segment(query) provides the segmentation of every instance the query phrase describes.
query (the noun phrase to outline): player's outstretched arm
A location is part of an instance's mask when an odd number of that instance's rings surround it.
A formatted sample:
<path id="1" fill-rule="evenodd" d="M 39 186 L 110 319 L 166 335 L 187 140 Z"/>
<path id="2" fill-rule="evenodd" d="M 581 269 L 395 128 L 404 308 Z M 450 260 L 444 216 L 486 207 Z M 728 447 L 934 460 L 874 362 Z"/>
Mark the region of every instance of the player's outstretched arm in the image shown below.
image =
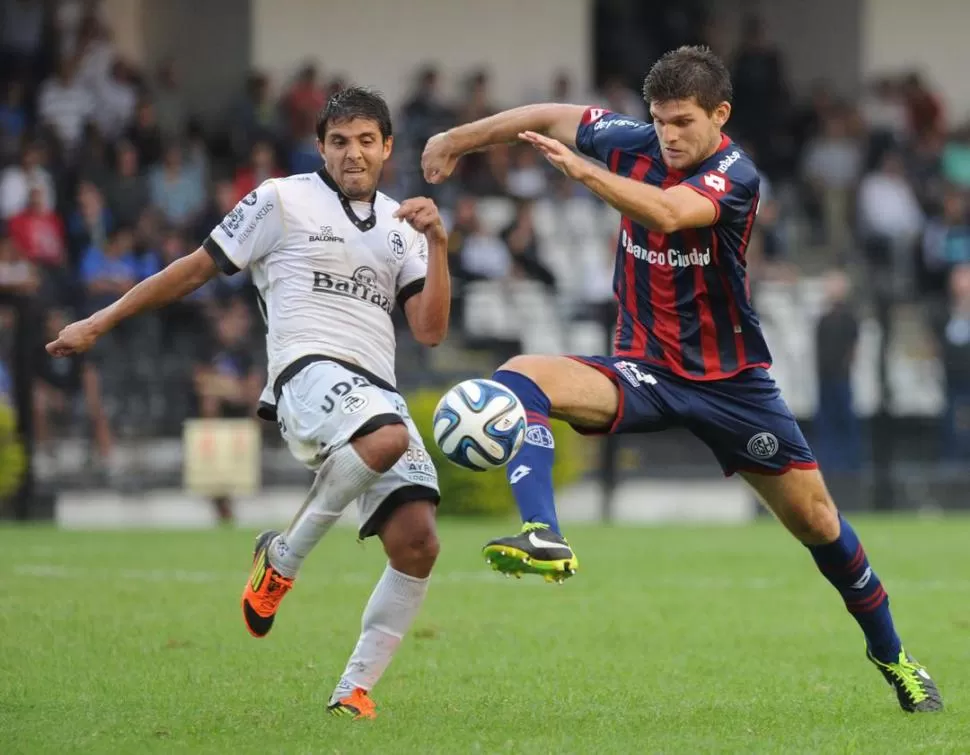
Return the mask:
<path id="1" fill-rule="evenodd" d="M 395 216 L 404 220 L 424 236 L 423 242 L 427 244 L 427 269 L 422 290 L 409 298 L 404 304 L 404 310 L 411 330 L 416 340 L 423 345 L 434 347 L 441 343 L 447 335 L 450 316 L 451 284 L 448 263 L 448 236 L 437 208 L 431 199 L 420 197 L 405 200 L 395 212 Z"/>
<path id="2" fill-rule="evenodd" d="M 99 338 L 124 320 L 143 312 L 157 308 L 180 299 L 203 285 L 220 272 L 208 252 L 201 248 L 174 262 L 159 272 L 136 285 L 117 301 L 87 318 L 70 324 L 60 331 L 57 339 L 47 345 L 47 351 L 55 357 L 61 357 L 89 350 Z"/>
<path id="3" fill-rule="evenodd" d="M 717 220 L 717 207 L 711 199 L 682 184 L 665 190 L 610 172 L 580 157 L 559 141 L 534 132 L 526 132 L 521 139 L 531 144 L 555 167 L 571 178 L 582 183 L 594 193 L 625 216 L 652 230 L 669 233 L 684 229 L 710 226 Z"/>
<path id="4" fill-rule="evenodd" d="M 458 161 L 463 155 L 495 145 L 516 141 L 523 132 L 530 131 L 545 134 L 569 146 L 575 146 L 576 134 L 587 107 L 567 104 L 548 103 L 522 106 L 456 127 L 436 135 L 429 139 L 422 156 L 422 167 L 425 180 L 433 184 L 441 183 L 451 175 Z"/>

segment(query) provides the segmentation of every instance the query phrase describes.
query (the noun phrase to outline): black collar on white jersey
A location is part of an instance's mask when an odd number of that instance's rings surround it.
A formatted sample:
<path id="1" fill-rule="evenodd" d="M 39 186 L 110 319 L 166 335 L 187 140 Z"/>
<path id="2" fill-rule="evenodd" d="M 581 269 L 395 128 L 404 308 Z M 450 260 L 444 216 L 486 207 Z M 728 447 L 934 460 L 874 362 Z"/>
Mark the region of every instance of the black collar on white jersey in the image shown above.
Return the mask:
<path id="1" fill-rule="evenodd" d="M 336 193 L 345 212 L 348 218 L 356 227 L 359 231 L 366 232 L 375 226 L 377 220 L 376 211 L 373 200 L 371 203 L 372 209 L 370 216 L 365 219 L 358 218 L 351 205 L 351 200 L 345 196 L 330 174 L 324 169 L 317 170 L 318 175 L 325 184 Z"/>

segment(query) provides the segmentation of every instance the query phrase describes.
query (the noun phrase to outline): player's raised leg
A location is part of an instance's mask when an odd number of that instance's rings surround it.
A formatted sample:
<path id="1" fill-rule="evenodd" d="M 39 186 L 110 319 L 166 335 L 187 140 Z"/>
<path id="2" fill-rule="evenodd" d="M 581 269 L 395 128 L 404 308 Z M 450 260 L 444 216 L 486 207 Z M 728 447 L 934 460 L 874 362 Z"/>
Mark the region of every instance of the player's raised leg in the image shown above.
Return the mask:
<path id="1" fill-rule="evenodd" d="M 257 540 L 252 573 L 241 597 L 246 628 L 256 637 L 264 637 L 271 628 L 281 600 L 291 588 L 304 559 L 339 518 L 350 502 L 369 489 L 407 450 L 410 440 L 405 421 L 385 392 L 334 362 L 320 361 L 309 365 L 290 379 L 282 388 L 277 410 L 282 434 L 295 457 L 311 468 L 317 467 L 316 477 L 302 506 L 284 533 L 263 532 Z M 366 410 L 349 414 L 336 410 L 333 397 L 347 394 L 355 384 L 355 394 Z M 325 458 L 320 462 L 321 449 L 325 449 Z"/>
<path id="2" fill-rule="evenodd" d="M 358 718 L 374 718 L 376 711 L 370 692 L 382 676 L 420 609 L 427 593 L 431 572 L 439 551 L 435 522 L 436 505 L 425 499 L 399 504 L 378 532 L 388 558 L 388 563 L 369 600 L 363 614 L 361 634 L 344 672 L 332 695 L 328 709 L 334 715 Z"/>
<path id="3" fill-rule="evenodd" d="M 895 629 L 888 596 L 879 578 L 870 565 L 865 551 L 853 528 L 838 512 L 818 469 L 792 469 L 779 476 L 744 472 L 743 476 L 769 508 L 792 534 L 807 547 L 821 572 L 840 593 L 848 610 L 859 624 L 866 638 L 867 656 L 895 689 L 901 707 L 907 712 L 928 712 L 942 709 L 943 705 L 939 691 L 924 667 L 906 652 Z"/>
<path id="4" fill-rule="evenodd" d="M 575 426 L 603 432 L 611 427 L 619 406 L 619 391 L 611 379 L 592 367 L 567 357 L 557 356 L 526 355 L 514 357 L 493 374 L 492 379 L 506 386 L 521 400 L 526 410 L 528 423 L 525 442 L 506 472 L 524 525 L 520 533 L 490 541 L 483 552 L 494 568 L 508 574 L 537 573 L 552 581 L 559 581 L 575 573 L 579 561 L 561 532 L 556 513 L 552 476 L 554 441 L 549 425 L 550 417 L 566 420 Z"/>

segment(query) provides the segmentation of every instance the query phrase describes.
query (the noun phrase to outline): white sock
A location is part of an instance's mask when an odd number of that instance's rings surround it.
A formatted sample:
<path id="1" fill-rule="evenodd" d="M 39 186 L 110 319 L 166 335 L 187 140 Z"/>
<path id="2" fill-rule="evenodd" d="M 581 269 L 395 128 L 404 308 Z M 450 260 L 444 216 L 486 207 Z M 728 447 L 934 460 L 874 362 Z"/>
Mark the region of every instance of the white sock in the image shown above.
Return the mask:
<path id="1" fill-rule="evenodd" d="M 347 696 L 356 686 L 370 691 L 383 674 L 402 639 L 410 627 L 426 596 L 430 578 L 421 579 L 404 574 L 394 569 L 388 564 L 376 586 L 363 613 L 361 634 L 344 672 L 331 698 L 331 704 Z"/>
<path id="2" fill-rule="evenodd" d="M 352 445 L 347 444 L 332 453 L 323 463 L 318 471 L 304 504 L 285 532 L 275 538 L 269 550 L 269 560 L 272 566 L 284 576 L 291 578 L 295 576 L 307 555 L 339 518 L 349 504 L 369 488 L 382 475 L 365 464 Z"/>

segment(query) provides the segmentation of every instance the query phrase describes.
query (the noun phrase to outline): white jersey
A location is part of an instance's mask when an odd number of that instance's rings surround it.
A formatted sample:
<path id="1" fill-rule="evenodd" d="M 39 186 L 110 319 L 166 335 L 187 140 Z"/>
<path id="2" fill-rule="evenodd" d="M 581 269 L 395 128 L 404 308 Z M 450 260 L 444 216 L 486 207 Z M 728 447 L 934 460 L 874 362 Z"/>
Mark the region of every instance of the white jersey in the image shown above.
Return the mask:
<path id="1" fill-rule="evenodd" d="M 351 362 L 394 387 L 395 336 L 391 310 L 422 290 L 427 270 L 427 246 L 425 238 L 405 222 L 391 217 L 400 204 L 378 191 L 373 204 L 352 202 L 341 194 L 328 174 L 323 171 L 268 180 L 244 198 L 211 233 L 203 245 L 223 271 L 230 274 L 249 267 L 267 320 L 268 385 L 273 386 L 284 369 L 302 357 L 323 356 Z"/>

